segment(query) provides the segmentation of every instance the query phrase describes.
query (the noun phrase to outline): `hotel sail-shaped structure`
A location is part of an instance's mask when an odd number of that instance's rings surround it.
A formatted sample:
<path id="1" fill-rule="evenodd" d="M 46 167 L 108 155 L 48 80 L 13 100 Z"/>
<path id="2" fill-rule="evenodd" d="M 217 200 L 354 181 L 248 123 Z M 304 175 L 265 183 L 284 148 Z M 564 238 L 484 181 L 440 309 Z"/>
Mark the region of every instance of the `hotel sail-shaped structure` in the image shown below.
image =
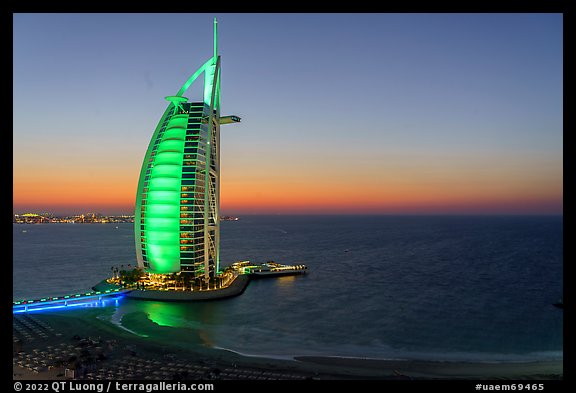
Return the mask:
<path id="1" fill-rule="evenodd" d="M 138 184 L 134 219 L 135 239 L 138 266 L 150 273 L 163 274 L 185 272 L 207 281 L 216 276 L 219 270 L 220 222 L 219 200 L 220 188 L 220 125 L 240 121 L 236 116 L 220 117 L 220 58 L 217 45 L 217 23 L 214 19 L 214 54 L 184 84 L 175 95 L 166 97 L 169 103 L 154 132 L 144 158 Z M 182 95 L 203 73 L 204 88 L 202 101 L 190 102 Z"/>

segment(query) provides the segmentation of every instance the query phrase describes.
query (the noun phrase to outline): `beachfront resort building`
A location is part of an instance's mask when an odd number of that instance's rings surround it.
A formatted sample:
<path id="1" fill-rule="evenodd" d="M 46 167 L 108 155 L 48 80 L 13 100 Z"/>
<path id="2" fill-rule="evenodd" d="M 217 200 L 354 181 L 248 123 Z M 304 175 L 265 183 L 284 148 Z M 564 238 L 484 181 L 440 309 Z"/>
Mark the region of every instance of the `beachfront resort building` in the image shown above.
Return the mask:
<path id="1" fill-rule="evenodd" d="M 189 78 L 175 95 L 166 97 L 169 103 L 154 132 L 144 158 L 138 184 L 134 219 L 135 241 L 138 265 L 147 272 L 157 274 L 186 273 L 206 281 L 217 276 L 219 269 L 220 215 L 219 209 L 220 179 L 220 125 L 241 121 L 237 116 L 220 116 L 220 76 L 221 58 L 218 54 L 217 23 L 214 19 L 214 54 Z M 195 101 L 189 101 L 183 94 L 203 75 L 203 97 Z"/>

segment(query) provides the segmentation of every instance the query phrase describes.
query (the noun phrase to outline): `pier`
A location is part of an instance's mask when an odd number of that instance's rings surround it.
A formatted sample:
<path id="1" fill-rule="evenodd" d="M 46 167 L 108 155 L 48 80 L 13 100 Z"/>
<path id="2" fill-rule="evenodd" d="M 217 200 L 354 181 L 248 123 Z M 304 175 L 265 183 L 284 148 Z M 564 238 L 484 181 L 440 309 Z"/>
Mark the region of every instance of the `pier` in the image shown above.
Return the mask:
<path id="1" fill-rule="evenodd" d="M 234 262 L 230 267 L 238 274 L 242 274 L 250 276 L 252 278 L 257 278 L 278 276 L 291 275 L 305 274 L 307 270 L 307 266 L 302 264 L 296 265 L 286 265 L 270 261 L 259 264 L 254 264 L 249 261 Z"/>

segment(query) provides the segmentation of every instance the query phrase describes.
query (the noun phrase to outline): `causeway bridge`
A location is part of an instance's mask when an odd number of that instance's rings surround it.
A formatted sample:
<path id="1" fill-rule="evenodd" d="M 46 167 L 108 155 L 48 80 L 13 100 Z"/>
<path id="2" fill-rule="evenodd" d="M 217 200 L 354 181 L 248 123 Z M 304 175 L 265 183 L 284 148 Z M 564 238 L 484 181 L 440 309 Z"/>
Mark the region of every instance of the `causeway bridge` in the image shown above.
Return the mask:
<path id="1" fill-rule="evenodd" d="M 53 297 L 49 297 L 31 300 L 13 301 L 13 314 L 21 313 L 36 312 L 46 310 L 60 309 L 74 307 L 102 306 L 108 304 L 108 302 L 116 302 L 131 290 L 125 289 L 115 288 L 102 291 L 97 291 Z"/>

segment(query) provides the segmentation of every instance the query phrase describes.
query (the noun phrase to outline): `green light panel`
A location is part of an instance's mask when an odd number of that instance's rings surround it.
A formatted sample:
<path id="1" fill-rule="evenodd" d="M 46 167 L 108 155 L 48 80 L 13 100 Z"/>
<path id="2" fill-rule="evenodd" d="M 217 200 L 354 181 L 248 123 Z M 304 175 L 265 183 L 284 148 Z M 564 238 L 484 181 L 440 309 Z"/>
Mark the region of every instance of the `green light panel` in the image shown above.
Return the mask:
<path id="1" fill-rule="evenodd" d="M 145 233 L 144 242 L 144 247 L 150 267 L 148 271 L 155 273 L 170 273 L 180 271 L 180 186 L 182 170 L 182 157 L 184 150 L 188 114 L 177 114 L 170 118 L 155 150 L 155 154 L 149 170 L 149 179 L 147 183 L 147 191 L 143 213 Z"/>

